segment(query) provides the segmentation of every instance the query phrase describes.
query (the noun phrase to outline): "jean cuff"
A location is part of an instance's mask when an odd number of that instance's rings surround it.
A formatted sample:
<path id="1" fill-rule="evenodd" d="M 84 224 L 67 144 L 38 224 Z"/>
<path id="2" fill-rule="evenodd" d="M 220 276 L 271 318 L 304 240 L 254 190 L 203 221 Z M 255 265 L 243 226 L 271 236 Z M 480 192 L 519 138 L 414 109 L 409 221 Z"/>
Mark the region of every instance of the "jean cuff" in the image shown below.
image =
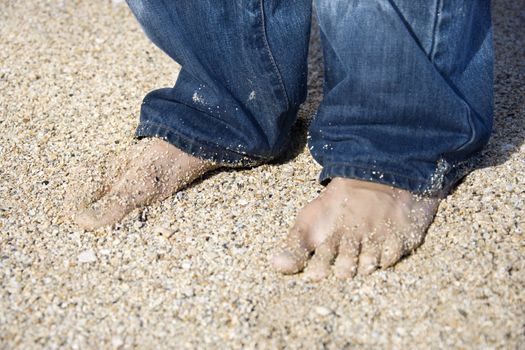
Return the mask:
<path id="1" fill-rule="evenodd" d="M 135 137 L 139 138 L 152 137 L 160 138 L 168 142 L 187 154 L 191 155 L 204 160 L 214 162 L 220 165 L 241 167 L 258 165 L 267 161 L 267 159 L 246 155 L 224 148 L 214 144 L 189 138 L 179 133 L 175 130 L 169 127 L 155 123 L 142 121 L 138 126 L 135 133 Z"/>
<path id="2" fill-rule="evenodd" d="M 329 164 L 324 166 L 319 178 L 322 183 L 326 183 L 336 177 L 340 177 L 378 183 L 398 188 L 409 191 L 415 194 L 434 197 L 443 197 L 445 189 L 449 190 L 449 186 L 439 186 L 439 189 L 435 186 L 431 186 L 431 181 L 427 179 L 417 179 L 391 172 L 385 172 L 378 169 L 377 167 L 371 168 L 364 166 L 360 166 L 345 164 Z"/>

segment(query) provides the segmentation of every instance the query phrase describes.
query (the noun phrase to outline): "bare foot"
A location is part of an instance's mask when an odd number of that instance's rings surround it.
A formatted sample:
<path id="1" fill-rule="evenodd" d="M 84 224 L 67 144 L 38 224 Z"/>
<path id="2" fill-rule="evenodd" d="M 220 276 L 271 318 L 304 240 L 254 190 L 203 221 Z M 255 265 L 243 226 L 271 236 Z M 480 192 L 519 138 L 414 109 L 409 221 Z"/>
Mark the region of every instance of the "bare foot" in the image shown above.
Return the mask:
<path id="1" fill-rule="evenodd" d="M 125 158 L 117 159 L 118 163 L 112 166 L 114 179 L 111 184 L 100 185 L 98 191 L 93 191 L 95 196 L 90 203 L 84 203 L 85 207 L 73 216 L 74 221 L 83 228 L 89 230 L 116 223 L 132 210 L 166 198 L 204 173 L 218 167 L 216 164 L 202 160 L 184 153 L 169 143 L 158 138 L 145 138 L 132 147 Z M 78 197 L 85 197 L 82 193 Z"/>
<path id="2" fill-rule="evenodd" d="M 439 202 L 437 198 L 425 198 L 416 196 L 409 192 L 381 184 L 342 178 L 334 178 L 321 195 L 302 209 L 281 250 L 272 259 L 273 268 L 285 274 L 297 273 L 305 269 L 306 276 L 312 280 L 320 280 L 331 274 L 332 268 L 337 278 L 353 278 L 357 273 L 367 275 L 380 267 L 385 268 L 394 265 L 402 256 L 411 252 L 422 243 L 427 229 L 432 221 Z"/>

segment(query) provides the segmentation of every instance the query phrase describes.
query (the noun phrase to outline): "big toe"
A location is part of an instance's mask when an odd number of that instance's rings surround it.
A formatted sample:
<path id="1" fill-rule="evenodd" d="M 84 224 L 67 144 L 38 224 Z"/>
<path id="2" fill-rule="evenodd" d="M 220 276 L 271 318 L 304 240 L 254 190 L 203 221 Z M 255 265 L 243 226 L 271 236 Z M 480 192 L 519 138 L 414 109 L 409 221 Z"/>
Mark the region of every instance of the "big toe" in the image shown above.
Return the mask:
<path id="1" fill-rule="evenodd" d="M 81 211 L 73 217 L 73 221 L 80 227 L 86 230 L 93 230 L 110 224 L 109 220 L 100 220 L 100 214 L 95 210 L 89 208 Z"/>
<path id="2" fill-rule="evenodd" d="M 115 198 L 104 197 L 99 201 L 87 208 L 78 212 L 73 218 L 73 220 L 77 225 L 86 230 L 93 230 L 102 227 L 114 224 L 125 216 L 130 210 L 123 202 Z"/>
<path id="3" fill-rule="evenodd" d="M 310 250 L 307 247 L 306 241 L 309 234 L 308 230 L 303 229 L 296 225 L 290 231 L 285 241 L 282 249 L 272 257 L 272 266 L 277 271 L 286 274 L 290 274 L 297 273 L 303 270 L 309 257 Z"/>
<path id="4" fill-rule="evenodd" d="M 293 252 L 285 250 L 274 255 L 271 261 L 273 268 L 278 272 L 285 274 L 292 274 L 297 273 L 303 270 L 306 262 L 308 252 L 305 250 L 303 254 L 297 254 L 297 252 Z"/>
<path id="5" fill-rule="evenodd" d="M 395 235 L 393 234 L 388 236 L 383 244 L 381 256 L 381 265 L 384 269 L 392 266 L 398 262 L 401 258 L 403 254 L 403 243 L 401 239 Z"/>

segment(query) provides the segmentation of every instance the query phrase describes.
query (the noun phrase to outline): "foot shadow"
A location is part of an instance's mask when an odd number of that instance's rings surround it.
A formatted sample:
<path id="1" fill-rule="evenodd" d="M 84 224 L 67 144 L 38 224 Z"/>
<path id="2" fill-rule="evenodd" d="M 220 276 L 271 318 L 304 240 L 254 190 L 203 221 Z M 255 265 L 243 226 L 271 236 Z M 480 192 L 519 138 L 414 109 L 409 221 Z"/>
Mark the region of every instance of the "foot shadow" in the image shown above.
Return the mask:
<path id="1" fill-rule="evenodd" d="M 306 100 L 301 106 L 298 113 L 296 121 L 292 127 L 289 137 L 290 141 L 287 150 L 277 158 L 270 162 L 270 164 L 284 164 L 291 161 L 304 151 L 307 144 L 307 136 L 309 124 L 314 116 L 321 101 L 323 94 L 322 90 L 324 77 L 319 27 L 318 27 L 315 12 L 312 16 L 312 24 L 308 57 L 308 95 Z"/>
<path id="2" fill-rule="evenodd" d="M 500 165 L 511 159 L 514 153 L 518 153 L 525 142 L 525 65 L 523 61 L 525 54 L 525 46 L 521 43 L 525 42 L 525 30 L 521 24 L 525 22 L 525 13 L 518 2 L 505 1 L 494 3 L 493 13 L 495 54 L 495 80 L 494 84 L 495 114 L 493 133 L 489 143 L 482 153 L 482 159 L 476 168 L 480 169 Z"/>

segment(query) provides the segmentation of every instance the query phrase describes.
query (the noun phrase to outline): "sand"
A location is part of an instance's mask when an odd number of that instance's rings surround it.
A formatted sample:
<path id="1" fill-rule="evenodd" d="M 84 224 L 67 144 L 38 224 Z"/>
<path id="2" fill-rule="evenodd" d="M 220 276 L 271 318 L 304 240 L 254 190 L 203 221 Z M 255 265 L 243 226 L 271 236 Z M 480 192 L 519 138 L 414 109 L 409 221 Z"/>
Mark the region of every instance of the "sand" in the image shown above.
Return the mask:
<path id="1" fill-rule="evenodd" d="M 0 349 L 65 348 L 80 349 L 125 348 L 296 348 L 423 349 L 428 348 L 525 349 L 525 203 L 524 13 L 519 1 L 505 0 L 494 1 L 495 39 L 497 50 L 496 73 L 496 119 L 494 136 L 485 151 L 482 167 L 471 173 L 443 203 L 421 249 L 392 268 L 346 282 L 330 278 L 320 283 L 307 282 L 301 275 L 283 277 L 271 271 L 267 259 L 294 220 L 297 211 L 323 188 L 316 182 L 319 169 L 304 147 L 305 128 L 321 97 L 321 62 L 318 37 L 312 38 L 310 96 L 300 113 L 294 150 L 284 161 L 247 170 L 215 173 L 169 199 L 142 211 L 136 210 L 115 227 L 87 233 L 68 223 L 62 214 L 66 186 L 74 180 L 88 181 L 88 175 L 74 168 L 87 167 L 92 175 L 105 164 L 101 161 L 130 147 L 143 94 L 155 88 L 173 85 L 179 68 L 146 39 L 124 3 L 120 1 L 4 1 L 0 9 Z"/>

